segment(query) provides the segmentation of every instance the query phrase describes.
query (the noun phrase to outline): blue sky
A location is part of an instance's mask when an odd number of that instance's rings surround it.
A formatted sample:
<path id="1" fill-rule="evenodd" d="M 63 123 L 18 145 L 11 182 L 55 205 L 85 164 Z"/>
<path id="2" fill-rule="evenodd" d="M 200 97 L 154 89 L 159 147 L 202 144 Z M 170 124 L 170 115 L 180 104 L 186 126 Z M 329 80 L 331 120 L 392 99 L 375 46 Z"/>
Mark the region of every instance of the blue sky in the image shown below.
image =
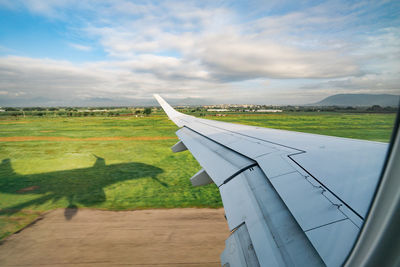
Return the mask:
<path id="1" fill-rule="evenodd" d="M 136 105 L 153 103 L 152 94 L 159 93 L 168 99 L 183 103 L 190 97 L 192 103 L 306 104 L 315 102 L 327 96 L 338 93 L 400 93 L 400 1 L 186 1 L 66 0 L 53 1 L 47 0 L 0 0 L 0 106 L 101 105 Z"/>

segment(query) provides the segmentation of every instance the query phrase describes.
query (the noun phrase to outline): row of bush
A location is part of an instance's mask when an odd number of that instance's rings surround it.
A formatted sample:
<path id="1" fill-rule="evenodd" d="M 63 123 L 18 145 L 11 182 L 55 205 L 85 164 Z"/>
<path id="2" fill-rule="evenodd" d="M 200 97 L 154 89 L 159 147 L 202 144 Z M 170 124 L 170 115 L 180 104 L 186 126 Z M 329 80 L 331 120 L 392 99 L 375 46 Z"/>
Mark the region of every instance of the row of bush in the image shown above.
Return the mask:
<path id="1" fill-rule="evenodd" d="M 66 110 L 68 109 L 60 110 L 53 110 L 50 108 L 42 110 L 29 110 L 12 108 L 12 110 L 9 109 L 2 112 L 0 112 L 0 116 L 36 116 L 40 117 L 44 116 L 51 117 L 57 116 L 74 117 L 102 116 L 131 116 L 143 114 L 144 115 L 149 115 L 153 112 L 151 108 L 146 108 L 142 110 L 136 110 L 133 112 L 130 110 L 103 111 L 80 111 L 76 109 L 72 110 Z"/>

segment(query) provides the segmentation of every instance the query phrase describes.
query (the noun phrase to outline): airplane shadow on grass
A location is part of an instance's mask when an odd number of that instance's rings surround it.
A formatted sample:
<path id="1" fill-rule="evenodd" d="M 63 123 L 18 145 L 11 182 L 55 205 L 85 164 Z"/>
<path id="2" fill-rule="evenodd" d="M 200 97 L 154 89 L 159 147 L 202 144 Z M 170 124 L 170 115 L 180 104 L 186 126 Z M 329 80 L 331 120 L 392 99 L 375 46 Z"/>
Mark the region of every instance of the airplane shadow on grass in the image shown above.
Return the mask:
<path id="1" fill-rule="evenodd" d="M 92 206 L 106 201 L 106 196 L 104 190 L 105 187 L 123 181 L 145 178 L 152 179 L 162 186 L 167 187 L 169 185 L 157 179 L 157 175 L 163 173 L 163 170 L 154 166 L 136 162 L 106 165 L 103 158 L 95 156 L 96 161 L 93 167 L 28 175 L 22 175 L 15 173 L 12 167 L 10 159 L 4 159 L 0 164 L 0 192 L 10 194 L 16 194 L 20 195 L 27 194 L 38 194 L 42 196 L 13 206 L 4 207 L 0 210 L 0 214 L 5 214 L 10 215 L 18 212 L 27 207 L 40 205 L 50 201 L 54 202 L 63 198 L 68 199 L 68 206 L 65 210 L 64 215 L 67 220 L 71 219 L 78 211 L 76 204 L 80 204 L 86 206 Z"/>

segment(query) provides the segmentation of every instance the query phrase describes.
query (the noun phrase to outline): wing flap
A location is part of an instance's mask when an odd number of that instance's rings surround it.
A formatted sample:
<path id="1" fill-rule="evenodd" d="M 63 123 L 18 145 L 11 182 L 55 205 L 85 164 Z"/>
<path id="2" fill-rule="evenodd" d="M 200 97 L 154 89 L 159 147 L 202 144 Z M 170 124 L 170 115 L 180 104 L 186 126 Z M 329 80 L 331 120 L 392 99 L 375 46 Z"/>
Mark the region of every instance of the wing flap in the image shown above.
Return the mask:
<path id="1" fill-rule="evenodd" d="M 322 266 L 322 261 L 319 255 L 282 200 L 268 181 L 260 168 L 257 166 L 238 174 L 233 180 L 219 187 L 229 227 L 232 231 L 244 224 L 246 224 L 248 232 L 255 250 L 260 266 Z"/>

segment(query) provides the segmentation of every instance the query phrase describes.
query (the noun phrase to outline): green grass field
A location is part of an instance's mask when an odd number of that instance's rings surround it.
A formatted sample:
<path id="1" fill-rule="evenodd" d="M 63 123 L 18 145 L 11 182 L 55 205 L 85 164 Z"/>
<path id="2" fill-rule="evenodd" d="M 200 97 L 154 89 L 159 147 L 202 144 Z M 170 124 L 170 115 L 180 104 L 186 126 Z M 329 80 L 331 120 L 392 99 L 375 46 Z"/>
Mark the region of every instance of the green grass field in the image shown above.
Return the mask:
<path id="1" fill-rule="evenodd" d="M 198 188 L 191 186 L 189 178 L 201 168 L 188 151 L 174 154 L 169 148 L 177 141 L 175 134 L 177 127 L 164 116 L 151 116 L 142 118 L 128 117 L 82 117 L 76 118 L 54 117 L 1 118 L 0 124 L 0 239 L 22 228 L 36 218 L 40 213 L 57 208 L 73 207 L 80 208 L 85 207 L 102 209 L 127 210 L 153 208 L 193 207 L 222 207 L 218 189 L 213 185 Z M 294 113 L 290 114 L 256 115 L 235 115 L 224 117 L 210 116 L 206 118 L 244 124 L 370 140 L 387 142 L 390 138 L 391 130 L 395 114 L 354 114 Z"/>
<path id="2" fill-rule="evenodd" d="M 214 117 L 212 119 L 235 123 L 264 127 L 311 133 L 335 136 L 376 141 L 389 142 L 393 125 L 395 118 L 395 114 L 363 114 L 329 113 L 292 113 L 257 115 L 243 115 L 220 117 Z"/>

